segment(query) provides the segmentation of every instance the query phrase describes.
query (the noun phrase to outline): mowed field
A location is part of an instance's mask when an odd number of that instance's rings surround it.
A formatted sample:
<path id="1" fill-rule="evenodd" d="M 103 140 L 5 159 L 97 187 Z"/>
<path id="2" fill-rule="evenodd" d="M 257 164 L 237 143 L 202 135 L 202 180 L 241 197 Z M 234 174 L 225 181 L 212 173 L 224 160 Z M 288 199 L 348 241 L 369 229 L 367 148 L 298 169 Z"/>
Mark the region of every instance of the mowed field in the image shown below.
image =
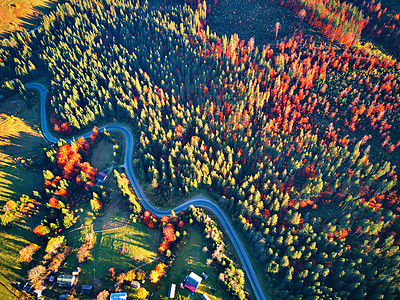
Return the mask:
<path id="1" fill-rule="evenodd" d="M 40 21 L 43 17 L 43 15 L 47 14 L 51 9 L 55 7 L 58 1 L 54 0 L 0 0 L 0 36 L 8 32 L 19 30 L 23 28 L 30 29 L 35 27 L 39 25 Z"/>
<path id="2" fill-rule="evenodd" d="M 38 104 L 34 105 L 33 108 L 27 109 L 25 103 L 19 95 L 18 95 L 2 101 L 0 107 L 0 208 L 9 200 L 13 200 L 17 201 L 22 194 L 31 195 L 33 190 L 40 189 L 43 182 L 41 168 L 33 166 L 41 163 L 40 147 L 45 142 L 40 133 L 35 125 L 39 125 L 39 119 Z M 19 250 L 31 243 L 40 244 L 40 240 L 32 233 L 32 229 L 39 223 L 40 218 L 37 214 L 40 208 L 38 203 L 35 209 L 22 216 L 16 221 L 12 227 L 4 228 L 0 227 L 0 299 L 14 299 L 22 297 L 11 285 L 10 280 L 14 281 L 19 280 L 26 276 L 27 269 L 31 266 L 20 263 L 19 258 Z M 27 164 L 28 159 L 32 159 L 34 165 Z"/>
<path id="3" fill-rule="evenodd" d="M 139 268 L 149 273 L 155 267 L 158 262 L 159 256 L 157 250 L 160 239 L 160 234 L 159 230 L 151 229 L 140 223 L 129 223 L 126 227 L 118 229 L 104 231 L 95 233 L 95 242 L 92 254 L 92 259 L 83 263 L 82 267 L 82 271 L 79 277 L 78 290 L 82 284 L 90 284 L 97 283 L 96 292 L 106 288 L 112 290 L 115 283 L 106 279 L 107 273 L 110 268 L 115 267 L 118 273 L 122 271 L 126 271 Z M 73 248 L 73 253 L 67 258 L 65 267 L 59 272 L 68 274 L 76 268 L 78 264 L 76 254 L 82 243 L 81 241 L 88 229 L 78 230 L 66 235 L 68 242 Z"/>

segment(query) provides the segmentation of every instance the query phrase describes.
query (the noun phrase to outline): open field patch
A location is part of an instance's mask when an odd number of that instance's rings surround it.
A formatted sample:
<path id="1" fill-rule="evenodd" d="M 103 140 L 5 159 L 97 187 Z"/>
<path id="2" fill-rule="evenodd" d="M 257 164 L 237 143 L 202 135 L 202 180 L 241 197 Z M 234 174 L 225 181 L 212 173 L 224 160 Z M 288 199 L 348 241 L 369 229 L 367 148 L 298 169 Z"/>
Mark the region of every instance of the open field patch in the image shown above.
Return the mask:
<path id="1" fill-rule="evenodd" d="M 27 264 L 20 262 L 19 251 L 27 245 L 32 244 L 41 245 L 41 242 L 39 238 L 33 234 L 32 229 L 40 222 L 41 212 L 44 208 L 39 204 L 35 202 L 35 208 L 31 209 L 16 220 L 13 225 L 5 228 L 1 226 L 0 235 L 0 298 L 3 299 L 22 299 L 23 295 L 11 285 L 11 281 L 15 282 L 26 278 L 27 271 L 35 264 L 34 262 Z"/>
<path id="2" fill-rule="evenodd" d="M 38 26 L 40 21 L 43 16 L 48 13 L 50 9 L 54 8 L 58 1 L 49 0 L 51 1 L 43 0 L 0 0 L 0 36 L 8 32 L 20 30 L 24 27 L 28 29 Z"/>
<path id="3" fill-rule="evenodd" d="M 142 224 L 134 223 L 129 223 L 126 227 L 118 229 L 95 233 L 96 239 L 92 253 L 92 259 L 83 263 L 82 268 L 82 272 L 79 277 L 80 283 L 92 284 L 94 280 L 98 279 L 103 280 L 106 276 L 109 269 L 115 267 L 118 272 L 123 270 L 127 271 L 139 267 L 147 271 L 151 270 L 153 260 L 157 259 L 158 254 L 157 251 L 158 244 L 152 243 L 152 240 L 160 240 L 160 234 L 158 230 L 151 230 Z M 66 236 L 70 245 L 73 245 L 74 252 L 68 257 L 66 266 L 61 272 L 68 273 L 76 268 L 78 264 L 76 253 L 82 243 L 80 239 L 89 229 L 81 231 L 76 231 Z M 104 285 L 113 286 L 112 282 L 106 281 Z"/>
<path id="4" fill-rule="evenodd" d="M 41 161 L 41 147 L 45 142 L 38 130 L 39 121 L 39 104 L 35 104 L 32 108 L 28 109 L 20 94 L 1 101 L 0 110 L 0 208 L 10 199 L 17 201 L 22 194 L 31 195 L 32 191 L 41 188 L 43 181 L 42 172 L 40 167 Z M 17 281 L 25 277 L 29 266 L 19 262 L 19 251 L 24 247 L 32 243 L 40 245 L 40 241 L 32 232 L 33 228 L 40 222 L 40 216 L 37 215 L 40 204 L 36 203 L 35 209 L 19 216 L 11 227 L 1 228 L 0 235 L 0 280 L 2 284 L 0 288 L 1 299 L 14 299 L 22 296 L 11 285 L 10 280 Z M 37 103 L 37 98 L 32 101 Z"/>
<path id="5" fill-rule="evenodd" d="M 141 224 L 130 223 L 125 229 L 116 230 L 109 232 L 105 232 L 97 234 L 98 242 L 98 265 L 105 265 L 116 264 L 116 269 L 126 269 L 133 268 L 135 265 L 148 262 L 154 259 L 157 255 L 157 248 L 150 249 L 151 239 L 156 237 L 151 235 L 146 227 Z"/>
<path id="6" fill-rule="evenodd" d="M 109 142 L 104 139 L 102 139 L 95 147 L 92 151 L 92 154 L 89 161 L 93 167 L 100 171 L 110 166 L 113 160 L 113 145 Z"/>
<path id="7" fill-rule="evenodd" d="M 180 252 L 178 253 L 174 263 L 167 273 L 166 277 L 162 279 L 162 286 L 153 294 L 153 299 L 160 299 L 167 296 L 170 283 L 175 283 L 177 287 L 177 294 L 181 295 L 185 299 L 197 299 L 201 299 L 201 294 L 206 293 L 212 299 L 230 299 L 219 287 L 211 265 L 207 265 L 207 261 L 208 255 L 205 251 L 205 243 L 198 231 L 194 229 L 190 229 L 188 242 L 182 247 Z M 194 272 L 199 275 L 204 272 L 210 276 L 207 279 L 203 281 L 194 296 L 188 289 L 179 287 L 181 282 L 183 282 L 185 278 L 190 272 Z"/>
<path id="8" fill-rule="evenodd" d="M 38 167 L 42 160 L 41 153 L 41 148 L 45 141 L 38 129 L 39 109 L 39 103 L 35 104 L 31 109 L 27 109 L 23 100 L 18 95 L 2 101 L 0 112 L 0 200 L 5 200 L 11 197 L 19 197 L 22 193 L 29 194 L 34 189 L 41 184 L 42 179 L 41 172 Z"/>
<path id="9" fill-rule="evenodd" d="M 221 0 L 212 9 L 212 13 L 206 17 L 211 30 L 214 31 L 219 35 L 225 35 L 230 36 L 237 33 L 240 40 L 245 39 L 247 42 L 250 38 L 254 37 L 256 45 L 266 44 L 270 43 L 274 44 L 276 40 L 280 40 L 287 36 L 292 36 L 294 31 L 302 31 L 308 34 L 312 32 L 314 33 L 307 23 L 303 22 L 290 10 L 271 1 L 265 1 L 259 0 L 255 1 L 239 0 Z M 276 23 L 279 22 L 280 28 L 276 35 Z"/>

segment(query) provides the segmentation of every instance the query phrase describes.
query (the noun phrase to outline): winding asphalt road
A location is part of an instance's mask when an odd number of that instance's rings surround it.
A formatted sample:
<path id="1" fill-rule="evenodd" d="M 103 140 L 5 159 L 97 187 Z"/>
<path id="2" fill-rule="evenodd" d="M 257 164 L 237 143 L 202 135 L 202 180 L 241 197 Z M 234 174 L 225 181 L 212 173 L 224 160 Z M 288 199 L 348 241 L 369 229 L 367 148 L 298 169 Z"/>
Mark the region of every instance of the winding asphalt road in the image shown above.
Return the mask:
<path id="1" fill-rule="evenodd" d="M 263 293 L 255 272 L 244 247 L 237 235 L 233 227 L 226 216 L 218 206 L 206 197 L 199 195 L 174 208 L 174 212 L 179 212 L 186 209 L 191 205 L 211 210 L 217 217 L 220 221 L 231 240 L 239 256 L 246 274 L 250 282 L 257 299 L 260 300 L 267 300 Z M 169 215 L 172 210 L 161 210 L 151 205 L 138 182 L 133 171 L 132 164 L 132 160 L 134 145 L 134 140 L 131 132 L 126 126 L 118 124 L 108 124 L 98 129 L 103 132 L 105 128 L 108 131 L 118 131 L 124 135 L 126 142 L 125 160 L 126 174 L 132 185 L 138 198 L 146 210 L 150 210 L 154 214 L 160 217 L 164 215 Z M 28 88 L 32 88 L 37 89 L 40 93 L 41 103 L 40 112 L 42 133 L 46 140 L 52 143 L 57 143 L 59 140 L 51 134 L 47 126 L 46 115 L 46 107 L 45 109 L 47 91 L 46 87 L 38 83 L 31 83 L 24 85 Z M 86 139 L 92 132 L 83 135 Z"/>

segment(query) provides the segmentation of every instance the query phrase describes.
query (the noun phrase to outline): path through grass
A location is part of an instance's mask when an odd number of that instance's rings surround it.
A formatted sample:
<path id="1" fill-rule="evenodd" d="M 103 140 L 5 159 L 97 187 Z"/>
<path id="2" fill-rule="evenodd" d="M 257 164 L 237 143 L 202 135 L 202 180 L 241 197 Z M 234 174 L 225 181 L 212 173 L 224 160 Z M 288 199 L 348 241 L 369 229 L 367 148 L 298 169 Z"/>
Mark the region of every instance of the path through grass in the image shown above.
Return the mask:
<path id="1" fill-rule="evenodd" d="M 130 222 L 125 228 L 96 233 L 96 240 L 92 254 L 93 260 L 88 261 L 83 263 L 82 272 L 79 280 L 80 284 L 92 284 L 95 279 L 106 277 L 109 268 L 115 267 L 119 273 L 122 270 L 128 271 L 146 263 L 150 262 L 157 258 L 157 251 L 158 243 L 153 243 L 154 240 L 160 241 L 160 234 L 158 230 L 151 230 L 142 224 L 134 223 Z M 73 245 L 74 252 L 68 257 L 66 266 L 61 273 L 68 273 L 76 268 L 78 264 L 76 253 L 82 243 L 79 238 L 85 233 L 78 230 L 66 236 L 70 245 Z M 142 267 L 143 270 L 149 271 L 154 267 L 151 263 Z M 104 281 L 104 284 L 111 287 L 114 283 L 109 281 Z"/>

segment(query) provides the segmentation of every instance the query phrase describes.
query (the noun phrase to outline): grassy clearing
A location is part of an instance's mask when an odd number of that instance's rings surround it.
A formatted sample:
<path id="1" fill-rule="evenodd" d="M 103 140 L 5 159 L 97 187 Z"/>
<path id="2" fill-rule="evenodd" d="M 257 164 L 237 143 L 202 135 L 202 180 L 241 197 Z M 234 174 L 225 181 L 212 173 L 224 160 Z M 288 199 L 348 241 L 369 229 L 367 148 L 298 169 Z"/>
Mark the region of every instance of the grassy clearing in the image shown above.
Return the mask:
<path id="1" fill-rule="evenodd" d="M 160 241 L 160 234 L 158 230 L 151 230 L 142 224 L 134 223 L 130 223 L 124 228 L 96 233 L 96 240 L 92 254 L 93 260 L 83 263 L 82 272 L 79 278 L 79 284 L 92 284 L 95 279 L 104 278 L 107 274 L 109 268 L 114 267 L 119 271 L 125 270 L 126 271 L 140 267 L 144 270 L 150 271 L 153 266 L 151 262 L 157 258 L 157 253 L 158 243 L 153 243 L 152 240 Z M 63 268 L 62 273 L 69 273 L 76 268 L 78 264 L 76 253 L 82 243 L 83 236 L 90 229 L 86 229 L 81 231 L 75 231 L 67 235 L 68 244 L 73 246 L 74 252 L 68 257 L 65 268 Z M 104 282 L 105 286 L 113 286 L 113 282 Z"/>
<path id="2" fill-rule="evenodd" d="M 20 30 L 23 28 L 30 29 L 38 26 L 43 16 L 47 14 L 50 10 L 56 6 L 57 2 L 56 0 L 0 0 L 0 36 L 3 36 L 5 33 Z"/>
<path id="3" fill-rule="evenodd" d="M 98 269 L 98 273 L 105 274 L 108 269 L 106 266 L 111 265 L 115 266 L 119 270 L 128 270 L 144 263 L 147 263 L 155 259 L 157 255 L 157 247 L 151 248 L 151 239 L 158 239 L 159 234 L 155 234 L 156 230 L 149 231 L 143 224 L 129 223 L 127 227 L 109 232 L 97 233 L 98 242 L 97 263 L 102 268 Z M 125 254 L 118 254 L 119 251 Z"/>
<path id="4" fill-rule="evenodd" d="M 0 299 L 10 299 L 23 298 L 22 294 L 12 286 L 10 280 L 14 281 L 19 281 L 24 278 L 26 278 L 27 271 L 34 266 L 35 262 L 28 264 L 21 263 L 19 257 L 19 251 L 24 247 L 32 243 L 39 245 L 41 245 L 41 240 L 32 233 L 33 228 L 39 223 L 42 216 L 40 211 L 44 210 L 40 204 L 36 203 L 36 209 L 26 215 L 32 215 L 31 217 L 23 216 L 16 220 L 15 224 L 11 227 L 1 228 L 0 233 Z"/>
<path id="5" fill-rule="evenodd" d="M 182 248 L 170 270 L 167 272 L 167 276 L 163 278 L 161 286 L 158 290 L 154 292 L 152 299 L 162 299 L 166 297 L 168 293 L 169 285 L 174 282 L 177 286 L 177 293 L 184 299 L 188 299 L 190 294 L 190 299 L 201 299 L 201 294 L 206 293 L 212 299 L 230 299 L 219 287 L 213 273 L 212 267 L 206 264 L 206 261 L 208 257 L 206 252 L 203 251 L 203 247 L 205 247 L 205 243 L 198 231 L 192 228 L 189 232 L 189 240 Z M 206 280 L 203 280 L 196 294 L 194 295 L 187 289 L 183 289 L 179 288 L 180 282 L 183 282 L 186 276 L 192 271 L 199 275 L 203 272 L 207 273 L 210 277 Z M 214 294 L 209 287 L 209 286 L 215 290 Z"/>
<path id="6" fill-rule="evenodd" d="M 259 0 L 254 1 L 242 0 L 220 0 L 215 8 L 214 6 L 211 13 L 207 18 L 211 30 L 216 32 L 220 36 L 225 35 L 230 36 L 237 33 L 240 39 L 248 40 L 254 36 L 256 45 L 275 43 L 276 39 L 275 26 L 277 21 L 280 23 L 280 29 L 278 35 L 278 40 L 282 39 L 286 36 L 292 36 L 295 31 L 302 31 L 306 34 L 316 34 L 307 23 L 303 22 L 290 10 L 271 1 Z"/>
<path id="7" fill-rule="evenodd" d="M 120 227 L 130 222 L 129 221 L 130 211 L 128 206 L 125 200 L 119 191 L 112 171 L 110 177 L 105 184 L 105 188 L 109 191 L 110 199 L 109 203 L 105 204 L 104 213 L 102 213 L 100 217 L 98 217 L 94 223 L 94 230 L 101 230 Z"/>
<path id="8" fill-rule="evenodd" d="M 96 239 L 92 253 L 92 260 L 83 263 L 82 271 L 79 277 L 79 282 L 77 288 L 78 292 L 83 284 L 92 284 L 95 282 L 99 284 L 92 295 L 88 296 L 83 296 L 79 295 L 79 299 L 93 299 L 93 295 L 104 289 L 108 289 L 113 290 L 115 282 L 109 281 L 106 277 L 109 268 L 115 267 L 118 272 L 138 268 L 148 272 L 155 268 L 158 261 L 158 254 L 157 250 L 161 239 L 159 230 L 152 230 L 141 224 L 129 222 L 129 210 L 124 200 L 119 193 L 115 182 L 112 177 L 106 182 L 105 186 L 110 192 L 111 198 L 110 202 L 106 205 L 104 215 L 94 220 L 88 203 L 79 208 L 81 217 L 76 226 L 90 226 L 76 230 L 66 235 L 69 244 L 73 249 L 73 253 L 67 258 L 65 267 L 60 272 L 70 274 L 78 265 L 76 254 L 83 241 L 86 232 L 90 231 L 91 223 L 96 233 Z M 55 286 L 54 291 L 59 293 L 66 291 Z M 127 226 L 119 229 L 108 229 L 116 226 Z"/>
<path id="9" fill-rule="evenodd" d="M 0 201 L 6 201 L 10 198 L 18 198 L 22 193 L 29 194 L 37 186 L 41 184 L 41 171 L 35 167 L 30 167 L 25 164 L 26 159 L 31 159 L 37 164 L 41 164 L 41 147 L 45 142 L 40 133 L 37 126 L 39 117 L 39 104 L 35 104 L 31 109 L 27 109 L 25 103 L 19 95 L 3 100 L 0 110 Z"/>
<path id="10" fill-rule="evenodd" d="M 89 161 L 91 165 L 99 171 L 103 170 L 108 167 L 112 165 L 111 164 L 113 160 L 113 145 L 105 139 L 102 139 L 95 147 L 92 151 L 92 154 Z"/>
<path id="11" fill-rule="evenodd" d="M 397 0 L 380 0 L 380 1 L 376 1 L 377 4 L 377 2 L 381 2 L 381 3 L 383 7 L 387 7 L 389 12 L 396 14 L 400 13 L 400 2 Z"/>
<path id="12" fill-rule="evenodd" d="M 4 205 L 9 199 L 18 200 L 22 194 L 30 195 L 34 189 L 41 188 L 43 181 L 41 168 L 34 166 L 29 166 L 25 163 L 27 159 L 31 159 L 38 164 L 41 164 L 41 145 L 45 143 L 38 129 L 37 124 L 39 124 L 39 105 L 35 104 L 31 109 L 27 107 L 21 96 L 17 95 L 2 101 L 0 108 L 0 207 Z M 0 233 L 0 280 L 6 287 L 0 284 L 0 299 L 16 299 L 16 295 L 9 292 L 9 289 L 19 297 L 23 297 L 10 285 L 10 280 L 17 281 L 25 277 L 28 269 L 33 266 L 19 263 L 19 251 L 28 244 L 33 243 L 40 245 L 40 240 L 32 233 L 32 229 L 38 224 L 41 216 L 35 216 L 31 217 L 21 216 L 12 227 L 1 228 Z M 37 98 L 32 102 L 37 102 Z"/>

